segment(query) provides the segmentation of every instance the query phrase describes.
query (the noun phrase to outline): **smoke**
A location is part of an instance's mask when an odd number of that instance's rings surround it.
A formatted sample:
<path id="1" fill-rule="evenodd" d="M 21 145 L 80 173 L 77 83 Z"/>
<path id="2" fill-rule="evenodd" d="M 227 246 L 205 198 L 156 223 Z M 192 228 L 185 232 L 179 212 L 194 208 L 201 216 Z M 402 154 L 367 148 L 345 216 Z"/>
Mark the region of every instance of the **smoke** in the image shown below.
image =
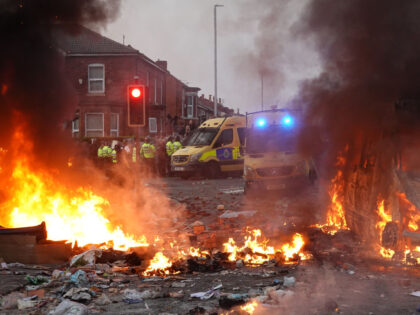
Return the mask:
<path id="1" fill-rule="evenodd" d="M 53 46 L 51 38 L 51 31 L 55 23 L 78 23 L 98 27 L 102 26 L 118 14 L 119 1 L 85 0 L 65 0 L 61 1 L 47 0 L 0 0 L 0 36 L 3 43 L 0 52 L 0 124 L 1 146 L 7 148 L 10 144 L 15 124 L 22 122 L 16 120 L 16 113 L 25 121 L 30 139 L 33 143 L 35 152 L 34 161 L 44 163 L 50 166 L 62 162 L 61 158 L 67 157 L 69 152 L 72 148 L 70 142 L 66 141 L 69 136 L 69 132 L 64 132 L 65 127 L 64 121 L 72 118 L 77 100 L 66 79 L 64 68 L 64 61 L 62 56 Z"/>
<path id="2" fill-rule="evenodd" d="M 285 107 L 286 102 L 297 93 L 298 82 L 305 78 L 314 77 L 320 71 L 315 52 L 306 49 L 303 42 L 295 40 L 295 35 L 289 30 L 299 19 L 300 14 L 307 1 L 292 1 L 262 0 L 257 2 L 247 1 L 230 2 L 227 6 L 220 11 L 220 61 L 221 65 L 220 86 L 223 95 L 223 85 L 230 86 L 234 83 L 240 93 L 234 98 L 240 100 L 239 104 L 254 104 L 254 108 L 243 108 L 249 111 L 260 109 L 261 103 L 261 77 L 263 77 L 264 103 L 266 109 L 273 105 Z M 237 77 L 224 77 L 226 72 L 223 67 L 234 68 Z"/>
<path id="3" fill-rule="evenodd" d="M 323 71 L 317 78 L 304 81 L 294 102 L 307 106 L 306 129 L 302 138 L 302 147 L 306 153 L 315 155 L 319 153 L 321 145 L 320 137 L 326 150 L 325 161 L 327 166 L 333 165 L 334 160 L 347 145 L 347 164 L 350 168 L 361 162 L 353 159 L 353 148 L 362 138 L 372 140 L 374 145 L 386 147 L 390 136 L 398 122 L 393 112 L 395 102 L 400 99 L 418 98 L 420 91 L 420 62 L 418 55 L 420 44 L 416 39 L 420 34 L 420 21 L 418 17 L 420 10 L 420 2 L 412 0 L 402 2 L 388 1 L 365 1 L 361 0 L 343 1 L 320 0 L 311 2 L 307 5 L 299 22 L 295 24 L 293 30 L 298 38 L 305 41 L 317 50 L 323 64 Z"/>

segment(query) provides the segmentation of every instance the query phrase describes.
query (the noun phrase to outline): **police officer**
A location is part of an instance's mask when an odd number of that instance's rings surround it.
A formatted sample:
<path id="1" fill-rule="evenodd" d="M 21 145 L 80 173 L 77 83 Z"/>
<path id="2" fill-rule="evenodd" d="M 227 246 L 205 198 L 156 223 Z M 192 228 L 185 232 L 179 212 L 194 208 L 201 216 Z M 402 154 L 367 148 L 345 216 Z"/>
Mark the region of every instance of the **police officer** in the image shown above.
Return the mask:
<path id="1" fill-rule="evenodd" d="M 140 156 L 143 160 L 145 162 L 145 166 L 146 166 L 149 173 L 154 173 L 155 159 L 155 155 L 156 151 L 155 147 L 152 143 L 151 145 L 151 140 L 149 136 L 147 136 L 145 140 L 145 141 L 141 147 L 140 152 Z"/>
<path id="2" fill-rule="evenodd" d="M 133 141 L 133 146 L 132 144 L 131 152 L 132 156 L 131 157 L 132 163 L 136 164 L 137 162 L 137 150 L 136 143 L 137 142 Z"/>
<path id="3" fill-rule="evenodd" d="M 180 142 L 180 138 L 181 137 L 177 136 L 175 142 L 173 142 L 173 153 L 174 153 L 180 149 L 182 148 L 182 144 Z"/>
<path id="4" fill-rule="evenodd" d="M 166 144 L 166 173 L 169 177 L 171 174 L 171 157 L 174 152 L 173 137 L 171 136 L 169 136 L 167 141 Z"/>

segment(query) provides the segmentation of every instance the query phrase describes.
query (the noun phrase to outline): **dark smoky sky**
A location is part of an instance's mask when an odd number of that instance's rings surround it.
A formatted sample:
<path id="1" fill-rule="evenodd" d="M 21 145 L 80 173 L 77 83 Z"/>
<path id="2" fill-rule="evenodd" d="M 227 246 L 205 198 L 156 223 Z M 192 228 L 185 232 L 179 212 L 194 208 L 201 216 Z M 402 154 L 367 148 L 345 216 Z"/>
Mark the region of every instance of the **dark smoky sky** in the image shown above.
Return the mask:
<path id="1" fill-rule="evenodd" d="M 359 134 L 367 138 L 371 135 L 378 134 L 383 130 L 391 131 L 398 123 L 392 113 L 394 103 L 400 99 L 418 98 L 420 93 L 420 40 L 420 2 L 415 0 L 395 1 L 351 0 L 347 1 L 317 0 L 309 3 L 305 8 L 299 22 L 294 25 L 293 30 L 297 37 L 311 44 L 319 53 L 324 70 L 317 78 L 304 81 L 295 101 L 308 107 L 308 123 L 314 118 L 322 117 L 319 132 L 329 138 L 328 144 L 332 157 L 347 144 L 351 145 Z M 306 144 L 315 143 L 313 130 L 308 129 L 306 135 Z"/>
<path id="2" fill-rule="evenodd" d="M 8 146 L 16 119 L 15 113 L 19 112 L 25 120 L 27 127 L 27 133 L 34 142 L 35 152 L 34 159 L 42 160 L 48 163 L 56 162 L 60 156 L 58 152 L 66 152 L 68 157 L 70 148 L 62 132 L 64 119 L 72 118 L 77 100 L 68 85 L 64 70 L 63 58 L 51 44 L 50 31 L 53 24 L 59 22 L 70 22 L 81 23 L 98 28 L 105 24 L 118 13 L 119 1 L 83 0 L 0 0 L 0 37 L 2 42 L 0 53 L 0 121 L 1 146 Z"/>

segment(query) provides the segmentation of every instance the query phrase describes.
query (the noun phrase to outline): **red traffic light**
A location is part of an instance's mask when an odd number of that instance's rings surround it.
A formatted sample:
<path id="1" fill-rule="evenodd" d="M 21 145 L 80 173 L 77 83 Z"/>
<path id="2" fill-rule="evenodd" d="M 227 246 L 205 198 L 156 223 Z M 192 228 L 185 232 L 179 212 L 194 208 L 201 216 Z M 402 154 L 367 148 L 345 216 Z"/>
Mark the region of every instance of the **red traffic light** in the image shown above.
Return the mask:
<path id="1" fill-rule="evenodd" d="M 138 88 L 133 88 L 131 91 L 131 96 L 134 98 L 139 98 L 141 95 L 141 90 Z"/>

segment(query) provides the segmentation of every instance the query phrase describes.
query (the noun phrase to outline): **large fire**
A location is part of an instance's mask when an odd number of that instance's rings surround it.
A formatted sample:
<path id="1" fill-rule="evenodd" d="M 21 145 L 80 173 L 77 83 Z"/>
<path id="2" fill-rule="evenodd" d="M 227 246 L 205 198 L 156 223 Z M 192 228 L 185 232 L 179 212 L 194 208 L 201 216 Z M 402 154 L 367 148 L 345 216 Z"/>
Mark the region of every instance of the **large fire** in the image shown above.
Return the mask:
<path id="1" fill-rule="evenodd" d="M 13 169 L 8 190 L 11 200 L 1 205 L 2 213 L 8 213 L 7 217 L 1 219 L 6 221 L 2 225 L 13 227 L 20 227 L 39 224 L 45 220 L 48 230 L 48 240 L 66 240 L 74 244 L 77 240 L 79 246 L 90 244 L 107 244 L 104 246 L 124 250 L 131 247 L 148 246 L 145 236 L 138 237 L 124 233 L 121 227 L 112 224 L 107 218 L 104 211 L 109 205 L 108 201 L 85 188 L 80 188 L 74 191 L 70 190 L 45 171 L 35 171 L 31 169 L 30 158 L 32 154 L 33 144 L 27 140 L 22 128 L 18 126 L 13 137 Z"/>

